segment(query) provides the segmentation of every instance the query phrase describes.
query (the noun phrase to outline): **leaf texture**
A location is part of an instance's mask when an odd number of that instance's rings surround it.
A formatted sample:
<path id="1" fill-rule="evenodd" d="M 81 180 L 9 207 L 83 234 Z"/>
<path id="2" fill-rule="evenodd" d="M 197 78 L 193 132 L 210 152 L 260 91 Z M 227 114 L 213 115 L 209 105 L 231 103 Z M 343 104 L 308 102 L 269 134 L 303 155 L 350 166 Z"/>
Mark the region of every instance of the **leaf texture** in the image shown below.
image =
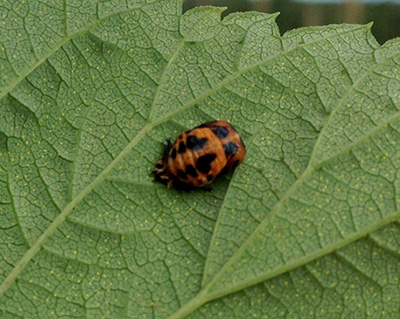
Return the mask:
<path id="1" fill-rule="evenodd" d="M 232 14 L 221 20 L 222 8 L 199 7 L 182 14 L 181 1 L 65 1 L 3 2 L 0 35 L 0 311 L 2 318 L 303 318 L 396 318 L 399 307 L 399 181 L 400 42 L 397 38 L 379 46 L 371 34 L 369 25 L 337 25 L 297 29 L 280 36 L 274 16 L 255 12 Z M 215 119 L 227 119 L 240 131 L 247 148 L 247 159 L 233 174 L 217 179 L 211 192 L 180 193 L 153 182 L 151 171 L 162 153 L 164 140 L 194 126 Z"/>

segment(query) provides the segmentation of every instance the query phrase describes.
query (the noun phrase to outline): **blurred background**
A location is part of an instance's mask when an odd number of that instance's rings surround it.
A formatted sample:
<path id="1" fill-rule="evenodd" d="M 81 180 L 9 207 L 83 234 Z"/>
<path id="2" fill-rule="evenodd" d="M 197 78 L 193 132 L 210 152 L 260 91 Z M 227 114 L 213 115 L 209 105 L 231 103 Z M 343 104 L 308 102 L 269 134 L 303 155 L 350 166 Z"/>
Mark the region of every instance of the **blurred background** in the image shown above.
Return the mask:
<path id="1" fill-rule="evenodd" d="M 236 11 L 258 11 L 270 13 L 279 12 L 282 14 L 276 19 L 282 34 L 287 31 L 298 27 L 344 23 L 348 23 L 365 24 L 369 22 L 374 22 L 372 29 L 373 34 L 381 44 L 392 38 L 400 37 L 400 0 L 296 0 L 186 0 L 184 3 L 184 11 L 194 7 L 207 5 L 228 7 L 223 16 Z"/>

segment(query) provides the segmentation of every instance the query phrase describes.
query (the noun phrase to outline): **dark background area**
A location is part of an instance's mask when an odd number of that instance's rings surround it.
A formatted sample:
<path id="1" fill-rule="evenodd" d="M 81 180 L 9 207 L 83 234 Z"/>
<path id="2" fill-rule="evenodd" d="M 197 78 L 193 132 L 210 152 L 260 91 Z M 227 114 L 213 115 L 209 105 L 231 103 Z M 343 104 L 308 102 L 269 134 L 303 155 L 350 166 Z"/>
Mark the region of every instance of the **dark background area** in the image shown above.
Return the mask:
<path id="1" fill-rule="evenodd" d="M 269 13 L 279 12 L 282 14 L 276 19 L 282 34 L 289 30 L 305 26 L 322 25 L 344 23 L 348 23 L 365 24 L 370 22 L 374 22 L 372 31 L 378 42 L 382 44 L 388 40 L 400 36 L 400 0 L 383 1 L 379 0 L 306 0 L 186 0 L 184 3 L 184 11 L 197 6 L 203 6 L 207 5 L 228 7 L 228 9 L 222 14 L 225 16 L 230 13 L 240 11 L 259 11 Z"/>

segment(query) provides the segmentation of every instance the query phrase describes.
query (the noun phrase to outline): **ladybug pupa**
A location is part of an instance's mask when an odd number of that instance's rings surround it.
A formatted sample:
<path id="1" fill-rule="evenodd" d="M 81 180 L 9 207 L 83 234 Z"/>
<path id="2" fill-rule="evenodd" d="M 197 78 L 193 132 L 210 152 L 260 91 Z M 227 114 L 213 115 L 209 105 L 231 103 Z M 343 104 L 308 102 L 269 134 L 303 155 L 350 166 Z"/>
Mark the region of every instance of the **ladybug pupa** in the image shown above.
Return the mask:
<path id="1" fill-rule="evenodd" d="M 201 187 L 212 182 L 219 175 L 234 169 L 244 160 L 246 151 L 244 144 L 238 132 L 225 120 L 216 121 L 205 123 L 185 132 L 181 133 L 173 144 L 168 140 L 163 158 L 157 162 L 154 172 L 157 181 L 170 187 L 186 190 L 190 190 L 194 187 Z"/>

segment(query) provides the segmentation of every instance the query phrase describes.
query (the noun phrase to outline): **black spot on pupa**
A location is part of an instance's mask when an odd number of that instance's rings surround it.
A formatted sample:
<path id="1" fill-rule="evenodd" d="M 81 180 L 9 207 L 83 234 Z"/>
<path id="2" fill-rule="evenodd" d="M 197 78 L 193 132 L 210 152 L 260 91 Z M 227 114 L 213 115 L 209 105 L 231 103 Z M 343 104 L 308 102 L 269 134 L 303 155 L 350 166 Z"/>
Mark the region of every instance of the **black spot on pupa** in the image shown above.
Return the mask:
<path id="1" fill-rule="evenodd" d="M 179 169 L 177 173 L 178 177 L 182 179 L 187 179 L 187 174 L 183 171 Z"/>
<path id="2" fill-rule="evenodd" d="M 172 152 L 171 153 L 171 158 L 174 159 L 176 158 L 177 153 L 176 148 L 173 148 Z"/>
<path id="3" fill-rule="evenodd" d="M 225 144 L 224 148 L 227 159 L 228 158 L 232 155 L 236 153 L 238 149 L 238 147 L 235 143 L 229 142 Z"/>
<path id="4" fill-rule="evenodd" d="M 222 126 L 212 129 L 213 133 L 219 138 L 225 138 L 227 137 L 229 132 L 227 128 L 223 126 Z"/>
<path id="5" fill-rule="evenodd" d="M 193 177 L 197 177 L 198 175 L 198 174 L 195 168 L 193 167 L 195 166 L 189 165 L 186 168 L 186 173 L 192 176 Z"/>
<path id="6" fill-rule="evenodd" d="M 164 164 L 162 163 L 157 163 L 156 166 L 156 168 L 160 169 L 164 167 Z"/>
<path id="7" fill-rule="evenodd" d="M 214 176 L 212 175 L 208 175 L 207 177 L 207 181 L 211 182 L 209 181 L 213 180 Z"/>
<path id="8" fill-rule="evenodd" d="M 155 176 L 155 180 L 160 183 L 166 185 L 168 184 L 168 178 L 164 178 L 166 177 L 164 175 L 160 173 L 156 173 Z"/>
<path id="9" fill-rule="evenodd" d="M 164 147 L 164 151 L 163 156 L 164 161 L 166 161 L 169 155 L 171 149 L 173 145 L 170 139 L 168 139 L 167 138 L 166 143 Z"/>
<path id="10" fill-rule="evenodd" d="M 196 165 L 197 170 L 198 170 L 203 173 L 207 173 L 209 172 L 211 168 L 211 164 L 214 160 L 216 158 L 216 154 L 212 154 L 207 154 L 202 156 L 198 158 Z"/>
<path id="11" fill-rule="evenodd" d="M 188 148 L 194 151 L 202 149 L 204 147 L 208 140 L 207 138 L 198 138 L 195 136 L 191 135 L 187 137 L 187 142 L 186 144 Z"/>
<path id="12" fill-rule="evenodd" d="M 179 180 L 180 179 L 174 179 L 173 182 L 173 188 L 178 191 L 182 191 L 189 192 L 193 191 L 195 188 L 195 187 L 184 182 Z"/>
<path id="13" fill-rule="evenodd" d="M 186 147 L 183 141 L 182 140 L 179 144 L 179 146 L 178 153 L 181 154 L 185 153 L 186 151 Z"/>

